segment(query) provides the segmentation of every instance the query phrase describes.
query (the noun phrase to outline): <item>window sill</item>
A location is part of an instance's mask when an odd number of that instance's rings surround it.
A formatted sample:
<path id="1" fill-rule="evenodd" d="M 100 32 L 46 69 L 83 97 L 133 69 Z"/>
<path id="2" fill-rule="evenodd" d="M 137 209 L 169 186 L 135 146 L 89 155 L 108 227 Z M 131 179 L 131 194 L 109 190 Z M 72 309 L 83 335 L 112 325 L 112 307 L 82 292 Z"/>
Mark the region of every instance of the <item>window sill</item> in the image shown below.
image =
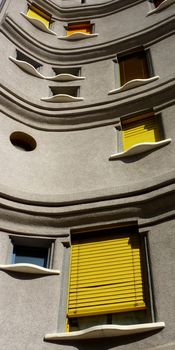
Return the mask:
<path id="1" fill-rule="evenodd" d="M 60 271 L 58 270 L 54 270 L 46 268 L 41 267 L 37 265 L 26 263 L 18 263 L 18 264 L 0 265 L 0 269 L 4 270 L 5 271 L 12 272 L 16 272 L 32 274 L 47 275 L 56 275 L 60 274 Z"/>
<path id="2" fill-rule="evenodd" d="M 122 158 L 131 156 L 136 155 L 149 151 L 156 149 L 162 146 L 164 146 L 170 143 L 171 141 L 171 139 L 166 139 L 161 141 L 155 142 L 146 142 L 137 144 L 133 146 L 125 151 L 115 154 L 111 155 L 109 158 L 109 160 L 113 160 Z"/>
<path id="3" fill-rule="evenodd" d="M 55 103 L 59 103 L 72 102 L 77 102 L 82 101 L 85 99 L 81 97 L 75 97 L 70 95 L 64 94 L 57 94 L 59 95 L 55 95 L 50 97 L 44 97 L 40 99 L 43 101 Z"/>
<path id="4" fill-rule="evenodd" d="M 27 62 L 19 60 L 16 59 L 10 56 L 9 55 L 9 59 L 13 62 L 20 68 L 31 75 L 35 76 L 39 78 L 48 80 L 57 81 L 68 81 L 83 80 L 86 78 L 84 77 L 74 76 L 74 75 L 66 73 L 62 73 L 54 76 L 48 77 L 45 76 L 38 72 L 37 69 Z"/>
<path id="5" fill-rule="evenodd" d="M 147 13 L 147 17 L 148 16 L 155 13 L 160 11 L 174 3 L 175 3 L 175 0 L 164 0 L 160 5 Z"/>
<path id="6" fill-rule="evenodd" d="M 92 34 L 88 34 L 80 32 L 75 32 L 77 33 L 72 33 L 72 34 L 68 36 L 62 36 L 57 38 L 59 39 L 69 41 L 79 40 L 86 39 L 98 36 L 98 34 L 96 33 Z"/>
<path id="7" fill-rule="evenodd" d="M 147 79 L 134 79 L 130 81 L 129 81 L 120 87 L 116 89 L 109 91 L 108 95 L 110 95 L 121 92 L 127 90 L 144 85 L 159 79 L 159 76 L 155 76 Z"/>
<path id="8" fill-rule="evenodd" d="M 160 329 L 165 327 L 165 323 L 163 322 L 156 322 L 154 323 L 148 323 L 136 325 L 129 325 L 125 326 L 115 325 L 106 325 L 91 327 L 87 329 L 79 331 L 76 331 L 64 333 L 60 333 L 46 334 L 44 339 L 47 340 L 53 341 L 66 340 L 77 340 L 98 338 L 113 337 L 124 336 L 152 331 Z"/>
<path id="9" fill-rule="evenodd" d="M 22 12 L 21 11 L 21 15 L 26 19 L 33 25 L 39 29 L 49 34 L 56 35 L 56 33 L 51 30 L 42 22 L 41 21 L 34 18 L 28 16 Z"/>

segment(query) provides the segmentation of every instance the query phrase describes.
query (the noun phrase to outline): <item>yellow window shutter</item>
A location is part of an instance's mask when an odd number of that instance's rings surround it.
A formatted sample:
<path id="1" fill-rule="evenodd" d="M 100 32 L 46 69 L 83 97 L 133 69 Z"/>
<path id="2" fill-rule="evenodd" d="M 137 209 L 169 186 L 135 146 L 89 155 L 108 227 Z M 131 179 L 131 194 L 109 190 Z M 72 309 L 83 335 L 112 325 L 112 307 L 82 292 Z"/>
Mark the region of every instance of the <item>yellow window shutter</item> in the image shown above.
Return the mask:
<path id="1" fill-rule="evenodd" d="M 28 10 L 27 12 L 27 16 L 38 20 L 42 22 L 43 22 L 43 23 L 48 29 L 51 20 L 51 16 L 48 15 L 36 7 L 32 5 L 31 5 Z"/>
<path id="2" fill-rule="evenodd" d="M 159 126 L 158 119 L 154 114 L 145 114 L 144 116 L 140 116 L 135 118 L 125 119 L 127 120 L 122 121 L 122 142 L 123 150 L 127 150 L 128 149 L 132 146 L 139 143 L 148 142 L 155 142 L 160 140 Z"/>
<path id="3" fill-rule="evenodd" d="M 91 239 L 73 241 L 72 246 L 71 261 L 69 290 L 68 311 L 68 318 L 123 312 L 146 309 L 144 298 L 142 272 L 141 268 L 140 245 L 138 234 L 135 233 L 127 235 L 115 235 L 108 237 L 98 237 Z"/>
<path id="4" fill-rule="evenodd" d="M 88 23 L 83 23 L 79 24 L 68 24 L 67 31 L 67 36 L 68 36 L 74 33 L 79 32 L 89 34 L 93 33 L 92 32 L 92 24 Z"/>

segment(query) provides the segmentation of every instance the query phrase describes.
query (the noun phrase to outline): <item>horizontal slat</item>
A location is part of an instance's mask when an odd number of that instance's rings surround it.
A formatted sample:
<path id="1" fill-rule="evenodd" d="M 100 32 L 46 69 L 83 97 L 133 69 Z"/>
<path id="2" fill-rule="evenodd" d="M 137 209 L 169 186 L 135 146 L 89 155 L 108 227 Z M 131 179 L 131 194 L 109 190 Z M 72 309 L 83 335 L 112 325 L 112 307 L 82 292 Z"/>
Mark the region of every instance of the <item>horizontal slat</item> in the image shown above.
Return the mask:
<path id="1" fill-rule="evenodd" d="M 69 299 L 72 300 L 75 298 L 79 297 L 86 298 L 93 296 L 101 296 L 109 293 L 110 291 L 110 295 L 124 294 L 126 293 L 127 294 L 134 291 L 139 291 L 143 290 L 143 286 L 142 283 L 135 284 L 134 281 L 133 283 L 121 285 L 114 284 L 114 285 L 101 286 L 96 288 L 87 288 L 75 289 L 75 291 L 71 292 L 69 296 Z"/>
<path id="2" fill-rule="evenodd" d="M 79 308 L 78 310 L 70 309 L 69 309 L 68 313 L 68 317 L 79 317 L 96 315 L 101 314 L 106 314 L 120 312 L 125 312 L 129 311 L 142 310 L 146 309 L 145 303 L 142 300 L 137 302 L 137 305 L 135 305 L 135 302 L 121 303 L 117 305 L 118 304 L 112 303 L 109 305 L 97 306 L 85 308 Z"/>
<path id="3" fill-rule="evenodd" d="M 84 295 L 80 293 L 75 293 L 70 295 L 69 301 L 69 305 L 70 307 L 72 303 L 75 304 L 79 305 L 81 303 L 88 304 L 96 301 L 97 304 L 102 303 L 106 300 L 110 300 L 108 301 L 111 302 L 111 298 L 113 298 L 112 300 L 116 299 L 116 302 L 120 302 L 120 299 L 133 299 L 133 297 L 136 299 L 141 296 L 143 300 L 143 288 L 139 288 L 126 291 L 123 293 L 120 291 L 115 291 L 111 292 L 109 287 L 109 290 L 105 293 L 94 294 Z"/>
<path id="4" fill-rule="evenodd" d="M 81 281 L 89 280 L 87 281 L 93 281 L 97 279 L 101 280 L 101 281 L 111 278 L 111 279 L 115 277 L 116 279 L 123 276 L 128 276 L 130 279 L 130 276 L 136 276 L 141 274 L 141 270 L 139 265 L 133 269 L 132 267 L 128 267 L 127 265 L 126 269 L 124 266 L 120 271 L 120 269 L 112 270 L 111 272 L 109 269 L 107 273 L 103 273 L 103 269 L 101 272 L 101 274 L 96 272 L 97 271 L 92 271 L 87 274 L 75 274 L 70 277 L 70 282 L 72 282 L 78 279 L 79 283 Z"/>
<path id="5" fill-rule="evenodd" d="M 118 261 L 119 260 L 112 260 L 113 265 L 112 263 L 111 265 L 111 259 L 108 259 L 108 261 L 99 262 L 88 264 L 88 262 L 85 263 L 80 265 L 81 264 L 73 264 L 75 265 L 71 270 L 71 275 L 77 274 L 85 274 L 89 273 L 89 271 L 93 272 L 98 271 L 102 271 L 104 274 L 106 270 L 108 272 L 118 270 L 123 271 L 121 270 L 133 267 L 133 269 L 139 267 L 140 265 L 140 258 L 135 259 L 134 261 L 134 263 L 132 258 L 128 259 L 126 260 L 128 261 L 122 259 Z M 112 264 L 112 268 L 111 266 Z"/>
<path id="6" fill-rule="evenodd" d="M 91 307 L 101 305 L 109 305 L 112 303 L 120 304 L 121 303 L 128 302 L 132 302 L 136 304 L 137 304 L 137 301 L 139 301 L 143 300 L 143 293 L 139 293 L 135 294 L 134 293 L 129 296 L 126 296 L 124 299 L 121 295 L 119 296 L 118 297 L 116 302 L 116 298 L 110 298 L 110 296 L 105 296 L 104 298 L 100 297 L 102 298 L 86 299 L 88 300 L 83 299 L 79 299 L 76 301 L 72 300 L 69 304 L 69 308 L 74 308 L 76 309 L 78 305 L 78 308 L 85 307 Z"/>

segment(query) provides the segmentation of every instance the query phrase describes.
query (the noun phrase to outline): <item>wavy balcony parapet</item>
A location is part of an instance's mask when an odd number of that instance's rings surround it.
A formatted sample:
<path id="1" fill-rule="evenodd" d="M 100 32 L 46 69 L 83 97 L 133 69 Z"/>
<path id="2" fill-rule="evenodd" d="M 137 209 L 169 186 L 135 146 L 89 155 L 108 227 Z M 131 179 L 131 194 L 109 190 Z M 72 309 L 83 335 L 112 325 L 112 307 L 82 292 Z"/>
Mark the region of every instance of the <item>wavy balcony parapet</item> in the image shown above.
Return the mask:
<path id="1" fill-rule="evenodd" d="M 26 19 L 33 25 L 39 29 L 49 34 L 56 35 L 57 35 L 56 33 L 47 27 L 44 23 L 39 20 L 35 18 L 30 17 L 25 14 L 22 12 L 21 11 L 21 15 Z"/>
<path id="2" fill-rule="evenodd" d="M 109 160 L 121 159 L 122 158 L 136 155 L 149 151 L 153 150 L 166 145 L 170 143 L 171 142 L 171 138 L 156 142 L 145 142 L 137 144 L 126 150 L 122 152 L 114 154 L 109 157 Z"/>
<path id="3" fill-rule="evenodd" d="M 77 76 L 67 73 L 63 73 L 53 76 L 49 77 L 42 75 L 37 69 L 27 62 L 26 61 L 18 60 L 10 56 L 9 59 L 13 62 L 20 68 L 24 71 L 31 75 L 32 75 L 41 79 L 56 81 L 69 81 L 84 80 L 85 78 L 86 77 Z"/>
<path id="4" fill-rule="evenodd" d="M 85 99 L 81 97 L 77 97 L 66 94 L 57 94 L 59 95 L 55 95 L 50 97 L 45 97 L 41 98 L 42 101 L 56 103 L 60 103 L 73 102 L 77 102 L 82 101 Z"/>
<path id="5" fill-rule="evenodd" d="M 174 2 L 175 4 L 175 0 L 164 0 L 159 6 L 153 9 L 147 13 L 147 17 L 148 16 L 152 14 L 156 13 L 173 4 Z"/>
<path id="6" fill-rule="evenodd" d="M 1 263 L 0 268 L 1 269 L 5 271 L 12 272 L 17 272 L 31 274 L 49 275 L 56 275 L 60 274 L 60 271 L 58 270 L 54 270 L 42 267 L 34 264 L 26 263 L 19 263 L 15 264 L 3 265 Z"/>
<path id="7" fill-rule="evenodd" d="M 95 33 L 93 34 L 88 34 L 81 32 L 76 32 L 74 33 L 70 34 L 72 35 L 64 36 L 60 36 L 56 38 L 67 41 L 73 41 L 85 39 L 96 37 L 100 34 Z"/>
<path id="8" fill-rule="evenodd" d="M 154 81 L 158 80 L 161 77 L 157 76 L 155 76 L 150 78 L 144 79 L 134 79 L 129 81 L 120 87 L 116 89 L 112 90 L 109 91 L 108 95 L 110 95 L 121 92 L 127 90 L 144 85 L 145 85 Z"/>
<path id="9" fill-rule="evenodd" d="M 152 331 L 164 328 L 166 323 L 162 322 L 155 322 L 153 323 L 149 323 L 133 325 L 104 325 L 91 327 L 83 330 L 61 333 L 46 334 L 44 338 L 46 340 L 52 341 L 56 341 L 65 340 L 65 341 L 70 340 L 95 339 L 100 338 L 124 336 Z"/>

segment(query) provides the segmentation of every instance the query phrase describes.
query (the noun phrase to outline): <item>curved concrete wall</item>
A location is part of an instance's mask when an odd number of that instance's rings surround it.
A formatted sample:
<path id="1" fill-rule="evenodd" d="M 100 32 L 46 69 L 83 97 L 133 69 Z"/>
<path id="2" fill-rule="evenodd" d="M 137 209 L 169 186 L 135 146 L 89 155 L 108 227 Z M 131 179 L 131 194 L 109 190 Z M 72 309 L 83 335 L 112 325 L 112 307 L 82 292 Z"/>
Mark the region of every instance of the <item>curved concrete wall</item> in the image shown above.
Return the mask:
<path id="1" fill-rule="evenodd" d="M 118 0 L 112 1 L 88 0 L 83 4 L 79 0 L 45 1 L 37 0 L 36 3 L 52 14 L 54 22 L 51 29 L 57 34 L 53 35 L 41 31 L 28 22 L 19 12 L 26 12 L 28 2 L 20 0 L 7 0 L 0 3 L 1 55 L 1 78 L 2 92 L 1 96 L 0 133 L 1 146 L 0 153 L 1 172 L 0 181 L 0 265 L 10 264 L 14 242 L 23 242 L 27 239 L 35 243 L 44 240 L 53 244 L 52 261 L 52 268 L 61 270 L 60 276 L 37 277 L 0 270 L 0 288 L 1 330 L 0 349 L 5 350 L 47 350 L 88 349 L 103 350 L 111 349 L 120 350 L 174 350 L 175 345 L 174 330 L 174 264 L 174 156 L 175 147 L 174 140 L 174 83 L 174 4 L 155 14 L 146 16 L 152 7 L 148 1 Z M 65 330 L 65 321 L 71 233 L 137 224 L 141 235 L 147 235 L 153 293 L 154 315 L 156 322 L 165 322 L 166 326 L 164 330 L 116 338 L 75 341 L 46 342 L 44 338 L 45 334 Z M 121 141 L 121 133 L 117 128 L 122 117 L 138 115 L 150 111 L 151 109 L 159 119 L 162 128 L 161 139 L 172 139 L 167 145 L 148 152 L 126 158 L 110 161 L 110 156 L 118 152 Z M 153 73 L 158 79 L 148 84 L 109 96 L 109 91 L 116 88 L 117 80 L 114 73 L 114 61 L 116 55 L 137 49 L 149 50 Z M 85 79 L 68 82 L 59 82 L 37 78 L 20 69 L 9 57 L 16 57 L 16 49 L 41 64 L 40 73 L 46 76 L 54 75 L 53 68 L 64 68 L 79 67 Z M 85 20 L 94 23 L 97 36 L 85 40 L 71 41 L 62 40 L 58 37 L 65 34 L 65 27 L 68 22 L 77 22 Z M 49 87 L 58 87 L 80 86 L 80 96 L 85 99 L 79 102 L 57 103 L 42 101 L 41 98 L 51 96 Z M 34 138 L 37 145 L 33 151 L 26 152 L 13 145 L 10 140 L 10 135 L 16 131 L 28 134 Z"/>

